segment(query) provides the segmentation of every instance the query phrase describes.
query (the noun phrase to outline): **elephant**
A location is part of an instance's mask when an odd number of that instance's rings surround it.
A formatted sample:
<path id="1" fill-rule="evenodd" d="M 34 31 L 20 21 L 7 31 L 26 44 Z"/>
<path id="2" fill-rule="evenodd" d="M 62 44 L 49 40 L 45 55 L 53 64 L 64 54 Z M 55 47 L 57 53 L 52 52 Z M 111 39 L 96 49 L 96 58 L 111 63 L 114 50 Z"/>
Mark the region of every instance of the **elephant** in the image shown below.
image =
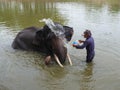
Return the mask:
<path id="1" fill-rule="evenodd" d="M 45 63 L 48 64 L 49 64 L 52 58 L 53 57 L 60 66 L 63 67 L 62 63 L 63 64 L 64 64 L 66 60 L 66 57 L 68 57 L 68 59 L 71 65 L 72 65 L 72 63 L 68 54 L 67 49 L 65 46 L 64 39 L 65 41 L 65 38 L 68 43 L 72 38 L 74 32 L 72 27 L 67 26 L 59 24 L 58 22 L 56 25 L 59 25 L 63 27 L 64 28 L 64 32 L 61 36 L 57 36 L 46 24 L 41 28 L 33 27 L 35 26 L 29 27 L 28 27 L 24 29 L 18 33 L 13 41 L 12 46 L 15 49 L 27 50 L 27 51 L 31 50 L 41 52 L 46 54 Z"/>

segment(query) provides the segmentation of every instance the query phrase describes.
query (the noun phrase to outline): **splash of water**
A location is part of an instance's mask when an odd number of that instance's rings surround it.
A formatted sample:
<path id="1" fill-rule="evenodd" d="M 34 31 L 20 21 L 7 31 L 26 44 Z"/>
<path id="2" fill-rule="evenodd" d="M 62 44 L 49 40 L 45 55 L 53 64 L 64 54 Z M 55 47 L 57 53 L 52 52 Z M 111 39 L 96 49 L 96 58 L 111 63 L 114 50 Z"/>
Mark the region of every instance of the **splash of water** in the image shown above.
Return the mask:
<path id="1" fill-rule="evenodd" d="M 52 31 L 53 33 L 54 31 L 55 35 L 61 37 L 61 36 L 64 37 L 65 30 L 64 30 L 63 26 L 57 23 L 54 23 L 50 18 L 46 19 L 45 18 L 41 20 L 38 21 L 41 22 L 45 22 L 45 23 Z"/>
<path id="2" fill-rule="evenodd" d="M 56 36 L 57 36 L 63 40 L 65 48 L 66 47 L 68 47 L 68 42 L 65 37 L 65 33 L 64 35 L 65 31 L 64 28 L 61 24 L 57 23 L 54 23 L 50 18 L 46 19 L 45 18 L 41 20 L 38 21 L 41 22 L 45 22 L 45 23 L 52 31 L 53 32 L 54 32 Z"/>

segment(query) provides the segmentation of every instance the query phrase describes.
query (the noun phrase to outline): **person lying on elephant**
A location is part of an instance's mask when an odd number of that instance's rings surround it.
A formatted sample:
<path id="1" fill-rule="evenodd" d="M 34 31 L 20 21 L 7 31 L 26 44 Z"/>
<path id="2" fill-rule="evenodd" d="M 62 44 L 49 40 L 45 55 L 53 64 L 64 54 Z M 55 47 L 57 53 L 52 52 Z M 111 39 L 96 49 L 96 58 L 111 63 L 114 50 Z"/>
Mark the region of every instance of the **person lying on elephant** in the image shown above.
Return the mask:
<path id="1" fill-rule="evenodd" d="M 86 37 L 86 40 L 85 41 L 81 40 L 79 40 L 78 39 L 79 43 L 84 43 L 81 45 L 72 44 L 74 45 L 72 46 L 78 49 L 82 49 L 86 47 L 87 54 L 86 59 L 87 64 L 88 63 L 92 62 L 93 59 L 95 55 L 94 47 L 95 49 L 94 39 L 93 38 L 90 30 L 86 30 L 84 31 L 84 35 L 83 35 L 85 39 Z"/>

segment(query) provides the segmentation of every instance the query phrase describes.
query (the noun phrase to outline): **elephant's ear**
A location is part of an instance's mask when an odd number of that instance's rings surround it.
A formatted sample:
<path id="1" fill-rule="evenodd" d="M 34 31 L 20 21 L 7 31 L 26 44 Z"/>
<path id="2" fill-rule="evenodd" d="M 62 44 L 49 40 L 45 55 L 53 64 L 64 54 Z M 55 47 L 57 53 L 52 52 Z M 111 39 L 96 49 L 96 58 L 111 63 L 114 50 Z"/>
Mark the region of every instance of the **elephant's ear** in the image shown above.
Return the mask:
<path id="1" fill-rule="evenodd" d="M 74 32 L 72 27 L 67 26 L 63 26 L 65 30 L 65 34 L 64 32 L 66 40 L 69 42 L 72 38 Z"/>
<path id="2" fill-rule="evenodd" d="M 32 43 L 35 45 L 39 45 L 42 40 L 44 39 L 43 36 L 43 32 L 44 31 L 40 30 L 36 32 L 35 37 L 36 38 L 34 38 Z"/>

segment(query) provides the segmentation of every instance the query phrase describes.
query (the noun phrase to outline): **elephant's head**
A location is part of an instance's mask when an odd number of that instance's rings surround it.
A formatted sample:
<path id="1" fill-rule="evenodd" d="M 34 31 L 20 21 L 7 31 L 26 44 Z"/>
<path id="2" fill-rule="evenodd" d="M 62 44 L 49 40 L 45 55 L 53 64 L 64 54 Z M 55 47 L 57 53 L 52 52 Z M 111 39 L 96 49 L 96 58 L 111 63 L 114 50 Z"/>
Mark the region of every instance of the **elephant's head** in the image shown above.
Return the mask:
<path id="1" fill-rule="evenodd" d="M 39 31 L 38 31 L 36 36 L 37 38 L 40 42 L 41 43 L 39 44 L 44 43 L 44 45 L 47 50 L 47 54 L 49 58 L 49 60 L 47 61 L 48 63 L 51 57 L 54 57 L 57 61 L 59 64 L 63 64 L 65 62 L 67 55 L 67 48 L 65 46 L 64 40 L 60 38 L 62 36 L 58 36 L 46 25 Z M 73 33 L 73 29 L 72 28 L 67 26 L 63 26 L 64 30 L 65 30 L 64 33 L 64 38 L 68 41 L 70 41 L 72 37 Z"/>

